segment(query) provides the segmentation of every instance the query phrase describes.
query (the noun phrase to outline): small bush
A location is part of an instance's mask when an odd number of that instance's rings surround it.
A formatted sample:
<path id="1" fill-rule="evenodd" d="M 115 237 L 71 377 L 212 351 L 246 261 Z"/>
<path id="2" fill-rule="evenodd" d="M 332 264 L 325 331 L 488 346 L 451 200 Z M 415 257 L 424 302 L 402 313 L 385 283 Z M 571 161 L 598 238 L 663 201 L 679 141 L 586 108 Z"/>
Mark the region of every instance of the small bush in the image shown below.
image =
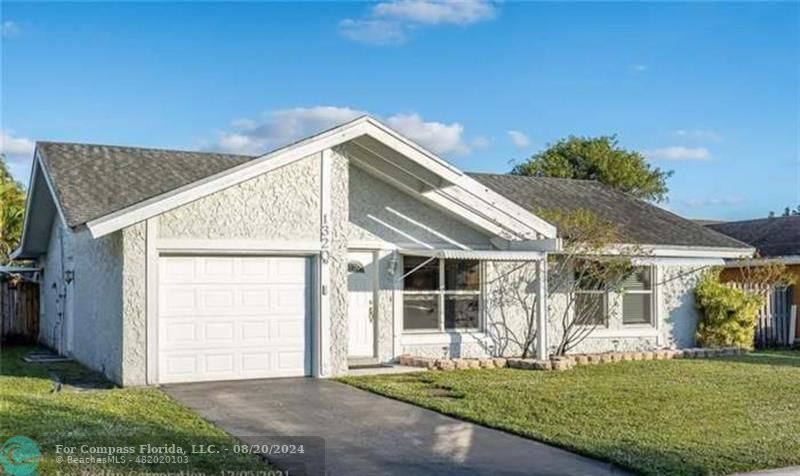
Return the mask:
<path id="1" fill-rule="evenodd" d="M 706 347 L 737 346 L 747 348 L 752 348 L 758 311 L 764 303 L 763 297 L 753 293 L 733 288 L 721 283 L 719 270 L 710 270 L 704 274 L 695 290 L 696 303 L 701 312 L 701 316 L 696 335 L 699 345 Z"/>

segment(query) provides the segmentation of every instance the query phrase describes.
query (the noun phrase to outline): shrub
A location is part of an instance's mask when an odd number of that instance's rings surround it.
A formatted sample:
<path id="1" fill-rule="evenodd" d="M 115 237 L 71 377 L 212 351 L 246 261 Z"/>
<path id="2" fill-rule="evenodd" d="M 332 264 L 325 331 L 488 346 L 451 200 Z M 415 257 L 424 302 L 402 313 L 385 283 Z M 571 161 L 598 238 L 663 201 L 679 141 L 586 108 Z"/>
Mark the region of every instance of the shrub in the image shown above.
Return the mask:
<path id="1" fill-rule="evenodd" d="M 702 346 L 707 347 L 737 346 L 747 348 L 752 348 L 758 311 L 764 305 L 764 298 L 756 294 L 742 290 L 730 287 L 720 282 L 720 270 L 711 270 L 706 272 L 699 282 L 695 290 L 696 303 L 701 312 L 701 316 L 696 335 L 698 343 Z"/>

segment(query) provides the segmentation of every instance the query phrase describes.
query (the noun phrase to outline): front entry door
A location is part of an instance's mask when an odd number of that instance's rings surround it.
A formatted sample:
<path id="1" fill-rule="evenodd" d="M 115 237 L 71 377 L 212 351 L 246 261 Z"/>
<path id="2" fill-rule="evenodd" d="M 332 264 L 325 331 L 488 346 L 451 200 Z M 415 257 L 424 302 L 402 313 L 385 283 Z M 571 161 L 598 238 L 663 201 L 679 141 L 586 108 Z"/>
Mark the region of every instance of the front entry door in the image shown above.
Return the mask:
<path id="1" fill-rule="evenodd" d="M 377 265 L 372 252 L 348 252 L 348 287 L 349 295 L 348 308 L 349 334 L 348 357 L 375 357 L 374 345 L 375 327 L 375 305 L 374 300 L 376 287 Z"/>

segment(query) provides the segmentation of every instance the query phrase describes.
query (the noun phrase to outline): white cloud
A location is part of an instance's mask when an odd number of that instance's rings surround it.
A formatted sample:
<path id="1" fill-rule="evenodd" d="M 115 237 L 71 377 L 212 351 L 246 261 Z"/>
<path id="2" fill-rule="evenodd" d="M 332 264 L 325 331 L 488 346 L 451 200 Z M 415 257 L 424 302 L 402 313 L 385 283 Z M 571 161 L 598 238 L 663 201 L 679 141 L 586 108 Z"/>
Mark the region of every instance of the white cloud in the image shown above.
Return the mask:
<path id="1" fill-rule="evenodd" d="M 709 150 L 703 147 L 694 148 L 681 146 L 673 146 L 669 147 L 655 149 L 645 152 L 645 155 L 652 160 L 665 160 L 688 161 L 702 161 L 711 159 L 711 154 Z"/>
<path id="2" fill-rule="evenodd" d="M 649 68 L 647 65 L 643 64 L 635 64 L 631 66 L 631 69 L 635 72 L 644 72 L 648 70 Z"/>
<path id="3" fill-rule="evenodd" d="M 516 148 L 521 150 L 530 147 L 530 140 L 527 135 L 522 132 L 514 130 L 508 130 L 507 134 L 512 143 Z"/>
<path id="4" fill-rule="evenodd" d="M 240 119 L 233 122 L 231 131 L 222 132 L 212 148 L 226 152 L 251 155 L 262 154 L 281 146 L 348 121 L 365 114 L 365 111 L 345 107 L 327 106 L 318 106 L 307 108 L 293 108 L 274 111 L 265 114 L 261 120 Z M 485 142 L 480 136 L 473 139 L 470 146 L 466 143 L 463 126 L 456 122 L 448 124 L 434 121 L 426 121 L 417 113 L 394 114 L 385 119 L 386 123 L 411 139 L 430 149 L 434 153 L 446 155 L 463 155 L 469 153 L 473 147 L 478 147 Z"/>
<path id="5" fill-rule="evenodd" d="M 702 129 L 680 129 L 673 131 L 675 135 L 680 137 L 685 138 L 702 141 L 706 141 L 721 142 L 723 138 L 720 134 L 712 130 Z"/>
<path id="6" fill-rule="evenodd" d="M 339 22 L 339 29 L 342 36 L 355 41 L 375 45 L 398 45 L 404 43 L 407 38 L 406 29 L 399 23 L 378 19 L 362 19 L 358 20 L 346 19 Z"/>
<path id="7" fill-rule="evenodd" d="M 24 184 L 26 184 L 30 173 L 31 163 L 35 146 L 35 142 L 30 139 L 16 135 L 13 130 L 5 129 L 0 129 L 0 152 L 5 156 L 8 167 L 12 175 L 18 180 Z"/>
<path id="8" fill-rule="evenodd" d="M 324 130 L 353 119 L 366 113 L 349 108 L 326 106 L 318 106 L 309 108 L 293 108 L 274 111 L 264 115 L 260 121 L 249 119 L 238 119 L 231 124 L 233 131 L 222 133 L 217 143 L 217 149 L 232 153 L 257 155 L 287 144 L 293 141 Z"/>
<path id="9" fill-rule="evenodd" d="M 21 33 L 21 29 L 19 25 L 15 22 L 8 20 L 2 22 L 0 26 L 0 33 L 3 38 L 8 38 L 16 36 Z"/>
<path id="10" fill-rule="evenodd" d="M 397 0 L 388 2 L 382 2 L 370 7 L 365 16 L 359 19 L 345 19 L 339 22 L 340 33 L 347 38 L 356 41 L 376 45 L 397 45 L 406 42 L 411 31 L 424 26 L 446 25 L 468 25 L 493 19 L 496 15 L 496 6 L 488 0 Z"/>
<path id="11" fill-rule="evenodd" d="M 26 161 L 31 159 L 36 144 L 30 139 L 15 135 L 13 130 L 3 129 L 0 132 L 0 152 L 7 157 L 8 162 L 13 162 Z"/>
<path id="12" fill-rule="evenodd" d="M 390 18 L 400 21 L 430 25 L 449 24 L 467 25 L 494 18 L 496 12 L 493 4 L 483 0 L 444 0 L 440 1 L 422 0 L 399 0 L 399 1 L 379 3 L 372 8 L 372 15 L 377 17 Z"/>
<path id="13" fill-rule="evenodd" d="M 463 143 L 463 126 L 458 123 L 446 124 L 432 121 L 426 122 L 417 114 L 400 114 L 389 117 L 386 122 L 392 127 L 413 140 L 428 148 L 436 154 L 447 154 L 464 155 L 470 152 L 470 148 Z"/>
<path id="14" fill-rule="evenodd" d="M 707 198 L 701 198 L 689 199 L 684 202 L 687 207 L 692 208 L 722 207 L 738 206 L 744 203 L 744 198 L 737 196 L 731 196 L 727 197 Z"/>

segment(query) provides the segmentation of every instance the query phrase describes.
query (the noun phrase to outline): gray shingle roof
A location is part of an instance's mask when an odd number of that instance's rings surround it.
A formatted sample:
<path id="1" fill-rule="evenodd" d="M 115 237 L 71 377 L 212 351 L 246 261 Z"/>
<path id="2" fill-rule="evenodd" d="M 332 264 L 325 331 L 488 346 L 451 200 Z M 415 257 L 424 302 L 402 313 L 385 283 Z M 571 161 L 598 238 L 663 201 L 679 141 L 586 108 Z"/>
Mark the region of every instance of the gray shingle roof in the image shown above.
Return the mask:
<path id="1" fill-rule="evenodd" d="M 73 227 L 178 188 L 245 162 L 255 157 L 237 155 L 99 145 L 47 142 L 37 142 L 37 149 L 53 182 L 55 190 L 69 226 Z"/>
<path id="2" fill-rule="evenodd" d="M 38 142 L 37 148 L 53 184 L 68 225 L 74 227 L 184 186 L 254 159 L 252 156 L 100 145 L 50 142 Z M 642 201 L 637 200 L 594 181 L 484 174 L 468 174 L 488 187 L 534 212 L 539 208 L 570 210 L 581 208 L 592 210 L 602 218 L 618 224 L 626 238 L 639 244 L 697 246 L 739 248 L 747 245 Z"/>
<path id="3" fill-rule="evenodd" d="M 471 173 L 469 175 L 483 184 L 534 213 L 539 209 L 569 211 L 584 209 L 591 211 L 601 219 L 616 224 L 624 238 L 631 243 L 646 245 L 691 246 L 722 248 L 748 248 L 746 244 L 706 228 L 656 206 L 613 189 L 596 181 L 492 174 Z"/>
<path id="4" fill-rule="evenodd" d="M 706 226 L 709 228 L 749 244 L 757 249 L 762 257 L 772 257 L 795 256 L 800 255 L 800 216 L 789 216 L 720 223 Z"/>

